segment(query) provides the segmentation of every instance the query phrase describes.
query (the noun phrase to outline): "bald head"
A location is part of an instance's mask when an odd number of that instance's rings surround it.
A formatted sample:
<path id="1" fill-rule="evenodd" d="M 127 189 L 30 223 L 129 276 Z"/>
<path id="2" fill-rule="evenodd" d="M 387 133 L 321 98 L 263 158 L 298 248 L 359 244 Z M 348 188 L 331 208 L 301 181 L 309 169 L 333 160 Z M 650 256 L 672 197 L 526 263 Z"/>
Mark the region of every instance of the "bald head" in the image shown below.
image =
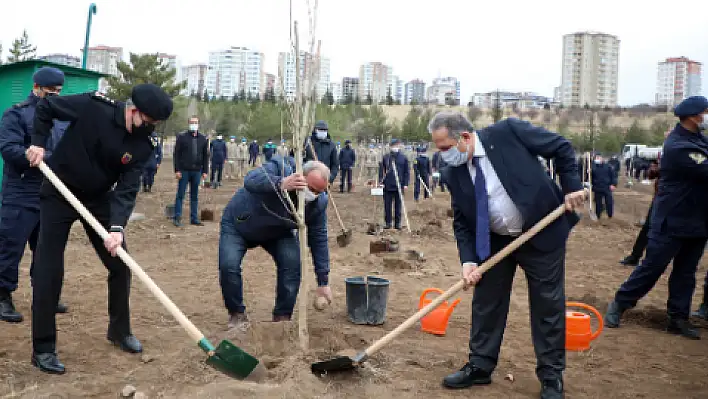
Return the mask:
<path id="1" fill-rule="evenodd" d="M 315 193 L 320 193 L 326 191 L 330 176 L 330 170 L 326 165 L 319 161 L 308 161 L 303 166 L 303 172 L 309 188 Z"/>

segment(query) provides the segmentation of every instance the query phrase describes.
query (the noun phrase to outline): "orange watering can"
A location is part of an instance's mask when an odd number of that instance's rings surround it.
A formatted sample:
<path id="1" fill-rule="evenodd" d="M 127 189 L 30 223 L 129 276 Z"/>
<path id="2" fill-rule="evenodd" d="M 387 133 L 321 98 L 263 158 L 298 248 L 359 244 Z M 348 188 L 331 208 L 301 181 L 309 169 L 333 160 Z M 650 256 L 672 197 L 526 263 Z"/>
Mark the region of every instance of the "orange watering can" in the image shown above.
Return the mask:
<path id="1" fill-rule="evenodd" d="M 601 314 L 593 306 L 578 302 L 567 302 L 565 307 L 573 307 L 585 309 L 590 311 L 597 317 L 598 323 L 598 328 L 594 333 L 592 332 L 590 315 L 582 312 L 566 311 L 566 350 L 575 351 L 584 351 L 590 349 L 590 343 L 598 337 L 603 329 L 603 319 Z"/>
<path id="2" fill-rule="evenodd" d="M 451 305 L 446 301 L 443 302 L 437 307 L 421 319 L 421 327 L 422 331 L 441 336 L 445 335 L 449 318 L 455 307 L 459 304 L 460 300 L 458 297 Z M 419 309 L 421 309 L 433 301 L 426 298 L 429 293 L 443 294 L 443 290 L 436 288 L 429 288 L 424 290 L 420 298 L 419 305 Z"/>

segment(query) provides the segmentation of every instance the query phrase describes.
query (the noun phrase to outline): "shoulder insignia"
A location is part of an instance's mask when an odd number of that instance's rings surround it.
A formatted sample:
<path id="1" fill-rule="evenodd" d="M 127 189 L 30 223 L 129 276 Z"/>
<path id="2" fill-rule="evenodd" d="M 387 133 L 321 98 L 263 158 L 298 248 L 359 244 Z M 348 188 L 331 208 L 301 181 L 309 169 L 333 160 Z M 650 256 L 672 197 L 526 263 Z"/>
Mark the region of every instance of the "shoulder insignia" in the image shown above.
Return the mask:
<path id="1" fill-rule="evenodd" d="M 125 165 L 129 163 L 132 159 L 132 154 L 131 154 L 127 152 L 123 154 L 123 155 L 121 158 L 121 163 Z"/>
<path id="2" fill-rule="evenodd" d="M 704 154 L 697 152 L 693 152 L 689 154 L 689 156 L 696 164 L 700 164 L 707 160 L 708 158 Z"/>
<path id="3" fill-rule="evenodd" d="M 115 101 L 107 97 L 102 93 L 98 91 L 97 91 L 93 93 L 92 92 L 91 97 L 95 99 L 111 105 L 116 105 Z"/>
<path id="4" fill-rule="evenodd" d="M 31 101 L 30 100 L 26 100 L 24 101 L 13 105 L 13 108 L 23 108 L 28 106 L 31 105 Z"/>
<path id="5" fill-rule="evenodd" d="M 150 140 L 151 143 L 154 149 L 156 147 L 159 145 L 159 138 L 157 137 L 151 137 Z"/>

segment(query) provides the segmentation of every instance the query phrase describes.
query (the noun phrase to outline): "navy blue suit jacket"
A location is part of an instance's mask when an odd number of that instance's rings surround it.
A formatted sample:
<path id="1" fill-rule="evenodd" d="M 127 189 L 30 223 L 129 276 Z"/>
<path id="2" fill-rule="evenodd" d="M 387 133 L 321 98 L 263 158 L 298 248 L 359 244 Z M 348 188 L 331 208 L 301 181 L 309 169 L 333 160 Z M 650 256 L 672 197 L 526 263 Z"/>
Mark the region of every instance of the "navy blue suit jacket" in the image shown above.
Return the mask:
<path id="1" fill-rule="evenodd" d="M 570 142 L 561 136 L 521 120 L 510 118 L 492 125 L 477 132 L 487 156 L 505 189 L 523 217 L 523 231 L 526 231 L 564 202 L 564 194 L 582 190 L 574 151 Z M 453 226 L 461 262 L 481 263 L 485 259 L 479 259 L 476 253 L 476 219 L 475 190 L 467 164 L 455 167 L 449 166 L 441 171 L 450 191 L 454 217 Z M 564 246 L 570 231 L 580 218 L 574 213 L 569 213 L 557 220 L 536 235 L 528 243 L 541 251 L 548 251 Z M 554 159 L 556 172 L 559 177 L 563 191 L 548 176 L 538 159 L 539 155 L 547 159 Z"/>

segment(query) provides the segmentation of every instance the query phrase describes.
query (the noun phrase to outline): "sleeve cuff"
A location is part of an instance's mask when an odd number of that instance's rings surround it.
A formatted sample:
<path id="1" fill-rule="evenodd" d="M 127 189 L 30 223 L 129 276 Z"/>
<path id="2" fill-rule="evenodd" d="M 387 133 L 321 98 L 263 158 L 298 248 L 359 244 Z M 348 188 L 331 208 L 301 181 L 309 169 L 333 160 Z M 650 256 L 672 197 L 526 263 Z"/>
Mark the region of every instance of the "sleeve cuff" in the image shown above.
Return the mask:
<path id="1" fill-rule="evenodd" d="M 328 273 L 318 273 L 316 277 L 317 277 L 317 283 L 319 287 L 326 286 L 328 286 L 329 279 L 328 278 Z"/>
<path id="2" fill-rule="evenodd" d="M 31 145 L 40 147 L 45 148 L 46 146 L 47 138 L 43 136 L 37 135 L 36 134 L 31 136 Z"/>

